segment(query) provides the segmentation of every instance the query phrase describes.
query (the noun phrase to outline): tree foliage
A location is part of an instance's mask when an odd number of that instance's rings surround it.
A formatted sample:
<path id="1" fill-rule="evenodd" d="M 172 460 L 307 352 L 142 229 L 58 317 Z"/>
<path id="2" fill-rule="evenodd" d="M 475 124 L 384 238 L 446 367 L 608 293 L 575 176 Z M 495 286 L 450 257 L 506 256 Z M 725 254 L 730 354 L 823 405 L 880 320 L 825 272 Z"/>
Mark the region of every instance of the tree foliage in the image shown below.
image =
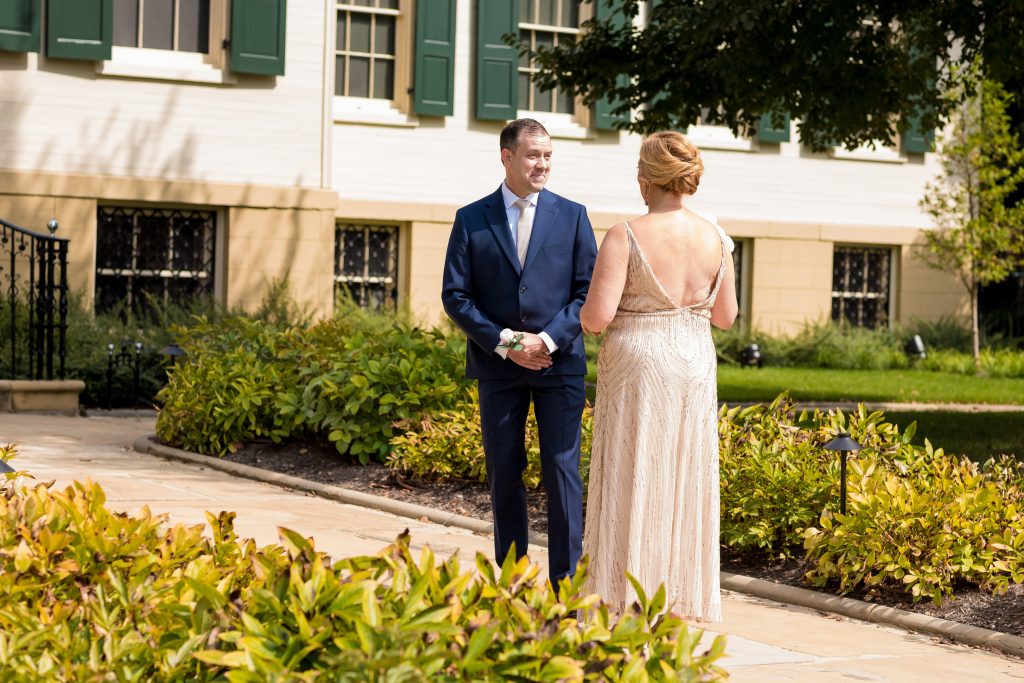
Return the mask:
<path id="1" fill-rule="evenodd" d="M 633 110 L 633 116 L 619 125 L 643 133 L 701 122 L 728 125 L 737 133 L 748 133 L 766 112 L 798 118 L 801 140 L 818 150 L 840 142 L 848 147 L 879 141 L 890 145 L 899 133 L 915 123 L 930 131 L 949 115 L 955 104 L 939 95 L 948 89 L 954 68 L 981 56 L 987 78 L 1003 82 L 1020 77 L 1024 64 L 1017 57 L 1024 49 L 1024 0 L 870 0 L 855 3 L 843 0 L 583 0 L 615 9 L 587 22 L 578 40 L 539 50 L 532 56 L 541 68 L 538 84 L 574 92 L 588 103 L 609 96 L 620 114 Z"/>
<path id="2" fill-rule="evenodd" d="M 941 147 L 941 173 L 927 188 L 921 204 L 934 221 L 935 228 L 924 233 L 927 249 L 921 256 L 930 266 L 956 275 L 971 299 L 974 358 L 979 364 L 978 292 L 981 286 L 1002 281 L 1011 273 L 1024 254 L 1024 205 L 1012 199 L 1015 192 L 1024 185 L 1024 152 L 1012 127 L 1007 108 L 1012 99 L 998 83 L 988 80 L 977 82 L 978 71 L 972 69 L 947 96 L 948 101 L 959 102 L 950 130 Z"/>

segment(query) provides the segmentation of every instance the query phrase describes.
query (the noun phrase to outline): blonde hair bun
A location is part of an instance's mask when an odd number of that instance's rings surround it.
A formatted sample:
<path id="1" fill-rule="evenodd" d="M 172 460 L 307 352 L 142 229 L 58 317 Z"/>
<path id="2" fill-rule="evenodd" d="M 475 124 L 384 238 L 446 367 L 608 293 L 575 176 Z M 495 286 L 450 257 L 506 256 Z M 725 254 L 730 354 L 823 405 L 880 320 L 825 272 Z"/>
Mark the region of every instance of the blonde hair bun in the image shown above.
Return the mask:
<path id="1" fill-rule="evenodd" d="M 703 163 L 698 149 L 686 136 L 674 131 L 665 131 L 652 134 L 643 140 L 640 151 L 639 168 L 641 176 L 653 184 L 673 194 L 691 195 L 696 192 L 703 170 Z"/>

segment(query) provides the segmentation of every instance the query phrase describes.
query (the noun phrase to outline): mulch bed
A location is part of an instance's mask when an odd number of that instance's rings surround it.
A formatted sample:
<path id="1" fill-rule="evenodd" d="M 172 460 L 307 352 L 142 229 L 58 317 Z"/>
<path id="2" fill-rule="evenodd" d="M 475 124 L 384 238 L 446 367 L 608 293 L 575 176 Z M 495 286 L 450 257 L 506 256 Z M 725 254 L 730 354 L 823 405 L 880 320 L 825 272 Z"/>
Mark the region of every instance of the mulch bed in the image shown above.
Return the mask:
<path id="1" fill-rule="evenodd" d="M 409 477 L 378 464 L 360 465 L 340 456 L 332 445 L 314 441 L 295 441 L 281 444 L 258 442 L 247 445 L 223 459 L 311 480 L 490 521 L 491 513 L 487 486 L 482 482 L 463 480 L 426 480 Z M 940 607 L 928 602 L 914 603 L 908 595 L 887 590 L 853 593 L 850 597 L 1024 637 L 1024 584 L 1012 586 L 1003 596 L 994 596 L 969 585 L 958 587 L 955 599 L 947 599 Z M 767 561 L 753 562 L 748 558 L 742 558 L 723 550 L 722 567 L 725 571 L 809 589 L 801 580 L 806 570 L 802 561 L 774 562 Z M 546 534 L 546 494 L 541 490 L 527 492 L 531 529 Z"/>

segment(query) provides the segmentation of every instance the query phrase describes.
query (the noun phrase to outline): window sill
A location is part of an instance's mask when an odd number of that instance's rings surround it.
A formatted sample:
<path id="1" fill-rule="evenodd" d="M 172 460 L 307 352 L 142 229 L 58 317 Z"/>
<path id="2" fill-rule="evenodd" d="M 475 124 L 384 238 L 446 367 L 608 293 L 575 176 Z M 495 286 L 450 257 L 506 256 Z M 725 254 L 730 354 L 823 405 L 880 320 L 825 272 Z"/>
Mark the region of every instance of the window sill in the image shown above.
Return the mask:
<path id="1" fill-rule="evenodd" d="M 540 122 L 548 132 L 552 139 L 586 140 L 595 138 L 594 134 L 586 127 L 582 125 L 571 114 L 561 114 L 546 112 L 522 111 L 517 112 L 518 118 L 532 118 Z"/>
<path id="2" fill-rule="evenodd" d="M 687 136 L 699 149 L 712 149 L 732 151 L 753 152 L 757 151 L 757 143 L 751 138 L 742 138 L 735 136 L 729 127 L 725 126 L 699 125 L 690 125 L 687 130 Z"/>
<path id="3" fill-rule="evenodd" d="M 125 78 L 159 80 L 216 85 L 237 83 L 235 75 L 204 61 L 205 55 L 198 53 L 184 53 L 164 50 L 118 47 L 112 48 L 112 59 L 96 63 L 96 73 L 101 76 Z"/>
<path id="4" fill-rule="evenodd" d="M 864 145 L 853 150 L 848 150 L 842 147 L 833 147 L 828 154 L 835 159 L 890 163 L 897 163 L 901 164 L 907 162 L 907 158 L 899 153 L 899 151 L 893 148 L 882 146 L 880 143 L 874 150 Z"/>
<path id="5" fill-rule="evenodd" d="M 395 108 L 392 101 L 370 98 L 348 97 L 335 96 L 333 103 L 333 122 L 338 123 L 350 123 L 370 125 L 412 128 L 419 126 L 418 118 L 404 113 Z"/>

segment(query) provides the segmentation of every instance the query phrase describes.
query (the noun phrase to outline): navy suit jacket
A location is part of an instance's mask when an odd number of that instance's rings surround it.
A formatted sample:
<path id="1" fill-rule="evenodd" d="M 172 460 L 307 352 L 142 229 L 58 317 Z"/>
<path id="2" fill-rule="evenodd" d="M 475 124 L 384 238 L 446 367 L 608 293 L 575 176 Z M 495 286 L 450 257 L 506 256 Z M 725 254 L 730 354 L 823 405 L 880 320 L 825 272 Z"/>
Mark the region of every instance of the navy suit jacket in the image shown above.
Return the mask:
<path id="1" fill-rule="evenodd" d="M 500 188 L 493 193 L 457 211 L 448 246 L 443 275 L 442 301 L 446 312 L 468 336 L 466 367 L 467 377 L 478 379 L 508 379 L 528 375 L 585 375 L 586 363 L 579 313 L 586 297 L 597 252 L 596 240 L 585 207 L 544 189 L 539 193 L 525 265 L 520 267 Z M 494 352 L 503 328 L 534 333 L 547 332 L 559 349 L 552 355 L 553 365 L 541 371 L 528 370 Z"/>

